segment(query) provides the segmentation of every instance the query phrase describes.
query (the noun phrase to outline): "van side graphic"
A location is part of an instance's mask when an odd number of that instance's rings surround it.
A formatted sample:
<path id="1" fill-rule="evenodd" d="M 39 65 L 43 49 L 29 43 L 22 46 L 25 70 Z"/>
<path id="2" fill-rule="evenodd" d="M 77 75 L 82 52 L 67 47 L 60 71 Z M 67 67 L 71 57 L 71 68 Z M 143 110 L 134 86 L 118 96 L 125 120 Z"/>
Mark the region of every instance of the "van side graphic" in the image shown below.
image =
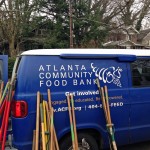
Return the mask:
<path id="1" fill-rule="evenodd" d="M 120 80 L 121 76 L 121 72 L 123 71 L 119 66 L 116 70 L 116 68 L 112 66 L 108 68 L 104 68 L 100 69 L 100 68 L 94 66 L 94 63 L 91 63 L 91 65 L 92 71 L 96 74 L 94 75 L 100 79 L 98 80 L 101 80 L 105 83 L 113 83 L 118 86 L 121 87 L 122 87 L 121 81 Z"/>

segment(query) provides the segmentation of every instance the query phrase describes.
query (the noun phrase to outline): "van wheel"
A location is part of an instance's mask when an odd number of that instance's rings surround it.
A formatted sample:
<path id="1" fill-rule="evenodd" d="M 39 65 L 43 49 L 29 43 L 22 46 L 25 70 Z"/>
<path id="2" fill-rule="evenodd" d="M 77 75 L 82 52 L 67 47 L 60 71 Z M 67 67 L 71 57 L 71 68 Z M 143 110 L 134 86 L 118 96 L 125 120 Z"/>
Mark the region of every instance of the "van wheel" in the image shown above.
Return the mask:
<path id="1" fill-rule="evenodd" d="M 78 143 L 79 147 L 78 150 L 99 150 L 98 145 L 96 141 L 91 135 L 84 133 L 79 133 L 78 136 Z M 60 144 L 60 150 L 73 150 L 71 136 L 69 136 L 65 138 Z"/>

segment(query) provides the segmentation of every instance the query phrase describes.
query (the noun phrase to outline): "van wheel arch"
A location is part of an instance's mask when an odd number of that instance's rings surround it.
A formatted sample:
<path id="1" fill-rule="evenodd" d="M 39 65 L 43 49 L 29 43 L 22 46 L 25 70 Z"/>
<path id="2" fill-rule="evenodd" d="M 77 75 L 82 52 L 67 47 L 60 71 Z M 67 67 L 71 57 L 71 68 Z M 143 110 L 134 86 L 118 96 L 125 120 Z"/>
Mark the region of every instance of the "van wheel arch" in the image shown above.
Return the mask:
<path id="1" fill-rule="evenodd" d="M 96 146 L 97 145 L 99 149 L 102 149 L 102 142 L 103 144 L 102 139 L 102 137 L 100 133 L 98 133 L 100 132 L 94 129 L 84 129 L 82 130 L 77 130 L 77 134 L 79 138 L 83 137 L 84 136 L 88 138 L 93 141 L 93 144 L 94 142 Z M 60 150 L 64 150 L 60 148 L 62 147 L 63 145 L 64 147 L 64 143 L 67 143 L 69 141 L 72 145 L 71 138 L 71 134 L 70 132 L 66 134 L 59 140 Z"/>

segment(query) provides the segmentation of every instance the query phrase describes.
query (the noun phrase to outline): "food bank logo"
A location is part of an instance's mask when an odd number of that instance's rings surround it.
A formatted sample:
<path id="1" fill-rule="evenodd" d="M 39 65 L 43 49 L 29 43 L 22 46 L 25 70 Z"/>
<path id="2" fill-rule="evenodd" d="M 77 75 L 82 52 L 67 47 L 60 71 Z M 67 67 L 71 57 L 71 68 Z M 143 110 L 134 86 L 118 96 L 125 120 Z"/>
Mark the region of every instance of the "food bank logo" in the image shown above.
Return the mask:
<path id="1" fill-rule="evenodd" d="M 121 77 L 121 72 L 123 71 L 120 67 L 116 68 L 113 66 L 106 68 L 99 68 L 95 66 L 94 67 L 94 63 L 91 63 L 91 65 L 92 71 L 96 74 L 94 75 L 100 79 L 98 80 L 101 80 L 105 83 L 113 83 L 118 86 L 121 87 L 122 87 L 120 79 Z"/>

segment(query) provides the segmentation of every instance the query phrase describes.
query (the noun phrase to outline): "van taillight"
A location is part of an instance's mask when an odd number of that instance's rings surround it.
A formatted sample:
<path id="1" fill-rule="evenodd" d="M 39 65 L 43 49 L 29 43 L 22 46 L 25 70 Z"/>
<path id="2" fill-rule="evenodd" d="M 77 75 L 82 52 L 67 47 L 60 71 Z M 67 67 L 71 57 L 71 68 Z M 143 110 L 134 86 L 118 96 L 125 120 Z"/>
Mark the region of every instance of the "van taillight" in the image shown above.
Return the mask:
<path id="1" fill-rule="evenodd" d="M 28 110 L 27 103 L 24 101 L 13 101 L 12 104 L 12 116 L 18 118 L 23 118 L 27 116 Z"/>

